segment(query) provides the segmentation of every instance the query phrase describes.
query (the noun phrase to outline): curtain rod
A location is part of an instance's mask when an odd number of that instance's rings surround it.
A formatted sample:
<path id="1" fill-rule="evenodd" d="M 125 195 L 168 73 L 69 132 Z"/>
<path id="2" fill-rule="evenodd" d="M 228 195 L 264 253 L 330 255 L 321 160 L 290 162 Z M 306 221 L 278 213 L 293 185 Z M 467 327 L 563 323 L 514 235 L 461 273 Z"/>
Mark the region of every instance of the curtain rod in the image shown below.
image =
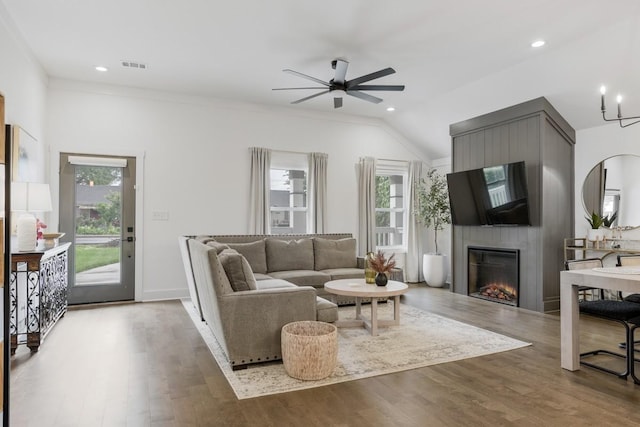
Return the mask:
<path id="1" fill-rule="evenodd" d="M 275 152 L 293 154 L 302 154 L 306 155 L 310 153 L 308 152 L 300 152 L 288 150 L 281 150 L 273 149 L 270 151 Z"/>
<path id="2" fill-rule="evenodd" d="M 300 152 L 296 151 L 286 150 L 268 149 L 272 152 L 275 152 L 292 154 L 296 154 L 307 155 L 311 153 L 312 152 Z M 255 148 L 253 147 L 249 147 L 249 151 L 251 148 Z"/>
<path id="3" fill-rule="evenodd" d="M 408 160 L 404 160 L 388 159 L 384 159 L 380 158 L 380 159 L 377 158 L 376 160 L 392 162 L 406 163 L 410 163 L 409 162 Z"/>

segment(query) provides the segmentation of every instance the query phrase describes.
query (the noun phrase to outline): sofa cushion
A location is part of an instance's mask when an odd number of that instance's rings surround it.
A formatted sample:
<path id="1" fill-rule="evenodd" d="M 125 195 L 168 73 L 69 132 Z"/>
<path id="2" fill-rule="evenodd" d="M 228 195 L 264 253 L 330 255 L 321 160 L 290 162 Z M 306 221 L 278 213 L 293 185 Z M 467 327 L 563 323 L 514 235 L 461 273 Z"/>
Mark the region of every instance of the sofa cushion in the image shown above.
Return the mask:
<path id="1" fill-rule="evenodd" d="M 254 279 L 255 277 L 256 281 L 260 281 L 270 279 L 272 279 L 272 277 L 266 274 L 259 273 L 255 273 L 254 271 Z"/>
<path id="2" fill-rule="evenodd" d="M 248 262 L 243 256 L 234 250 L 226 249 L 221 252 L 218 257 L 224 269 L 231 286 L 234 291 L 240 291 L 253 290 L 257 289 L 256 282 Z"/>
<path id="3" fill-rule="evenodd" d="M 267 273 L 267 260 L 265 246 L 265 240 L 263 239 L 257 241 L 248 243 L 228 243 L 229 247 L 236 250 L 246 258 L 252 269 L 253 273 L 260 273 L 262 274 Z"/>
<path id="4" fill-rule="evenodd" d="M 229 246 L 225 244 L 221 243 L 218 242 L 212 239 L 207 241 L 206 240 L 206 245 L 215 248 L 217 254 L 220 254 L 223 250 L 228 249 L 229 249 Z"/>
<path id="5" fill-rule="evenodd" d="M 332 323 L 338 320 L 338 308 L 336 304 L 321 297 L 316 297 L 316 320 L 323 322 Z"/>
<path id="6" fill-rule="evenodd" d="M 278 271 L 297 270 L 314 270 L 314 252 L 312 239 L 305 239 L 285 241 L 274 238 L 266 238 L 266 247 L 267 269 L 269 273 Z"/>
<path id="7" fill-rule="evenodd" d="M 340 268 L 353 268 L 357 267 L 356 250 L 356 239 L 351 238 L 335 240 L 320 238 L 313 238 L 315 262 L 315 270 L 320 270 Z"/>
<path id="8" fill-rule="evenodd" d="M 322 270 L 322 272 L 327 274 L 331 276 L 331 280 L 347 279 L 358 278 L 364 278 L 364 270 L 356 268 L 337 268 L 331 269 Z"/>
<path id="9" fill-rule="evenodd" d="M 322 288 L 327 281 L 331 280 L 331 276 L 322 272 L 311 270 L 291 270 L 289 271 L 280 271 L 268 273 L 274 278 L 285 280 L 293 283 L 299 286 L 312 286 L 315 288 Z"/>
<path id="10" fill-rule="evenodd" d="M 261 280 L 256 282 L 257 289 L 262 290 L 267 289 L 284 288 L 293 287 L 297 287 L 296 285 L 287 281 L 279 279 L 273 279 L 269 279 Z"/>

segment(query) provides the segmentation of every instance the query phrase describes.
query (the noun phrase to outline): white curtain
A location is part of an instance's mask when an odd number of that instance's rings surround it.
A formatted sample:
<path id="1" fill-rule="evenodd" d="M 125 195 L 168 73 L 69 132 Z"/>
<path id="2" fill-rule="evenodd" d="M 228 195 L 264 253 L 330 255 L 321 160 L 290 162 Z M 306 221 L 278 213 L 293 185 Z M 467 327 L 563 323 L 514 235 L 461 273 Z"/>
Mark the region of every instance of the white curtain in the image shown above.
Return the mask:
<path id="1" fill-rule="evenodd" d="M 360 159 L 356 167 L 358 183 L 358 210 L 359 232 L 358 236 L 359 248 L 359 255 L 365 255 L 367 252 L 374 251 L 376 246 L 375 231 L 375 224 L 376 170 L 375 159 L 371 157 L 365 157 Z"/>
<path id="2" fill-rule="evenodd" d="M 250 217 L 249 232 L 252 234 L 270 234 L 270 174 L 271 152 L 269 149 L 257 147 L 251 147 L 251 163 L 250 198 Z"/>
<path id="3" fill-rule="evenodd" d="M 309 183 L 308 200 L 309 222 L 308 231 L 311 233 L 324 233 L 326 224 L 327 210 L 327 165 L 328 155 L 324 153 L 309 153 L 308 179 Z"/>
<path id="4" fill-rule="evenodd" d="M 407 199 L 408 203 L 407 207 L 408 211 L 407 238 L 408 247 L 405 264 L 405 281 L 413 283 L 423 281 L 422 266 L 422 261 L 423 247 L 422 242 L 423 228 L 418 222 L 415 213 L 418 203 L 418 189 L 422 174 L 422 161 L 409 161 L 408 180 L 408 192 Z"/>

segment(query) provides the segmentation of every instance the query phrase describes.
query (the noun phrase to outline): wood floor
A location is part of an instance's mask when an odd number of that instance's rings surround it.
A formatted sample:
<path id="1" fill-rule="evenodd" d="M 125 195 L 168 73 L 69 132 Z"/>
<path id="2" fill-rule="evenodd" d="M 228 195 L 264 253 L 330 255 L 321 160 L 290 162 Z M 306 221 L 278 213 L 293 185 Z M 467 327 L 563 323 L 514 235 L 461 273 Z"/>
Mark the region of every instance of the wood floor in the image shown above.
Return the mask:
<path id="1" fill-rule="evenodd" d="M 12 359 L 10 400 L 11 426 L 398 426 L 640 426 L 640 386 L 588 368 L 572 373 L 561 369 L 559 359 L 559 315 L 545 315 L 450 293 L 446 290 L 412 286 L 402 302 L 445 316 L 533 343 L 530 347 L 487 356 L 307 390 L 238 401 L 179 301 L 116 305 L 70 311 L 51 332 L 38 353 L 32 355 L 22 346 Z M 584 318 L 582 322 L 582 348 L 602 347 L 602 342 L 613 348 L 622 338 L 621 326 Z"/>

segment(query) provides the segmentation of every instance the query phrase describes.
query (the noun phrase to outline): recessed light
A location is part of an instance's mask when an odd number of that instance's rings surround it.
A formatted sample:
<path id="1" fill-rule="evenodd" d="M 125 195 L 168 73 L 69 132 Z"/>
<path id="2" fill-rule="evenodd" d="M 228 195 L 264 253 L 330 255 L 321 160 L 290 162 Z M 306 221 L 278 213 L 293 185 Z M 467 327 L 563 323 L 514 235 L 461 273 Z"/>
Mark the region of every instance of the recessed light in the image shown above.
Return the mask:
<path id="1" fill-rule="evenodd" d="M 391 107 L 387 107 L 386 111 L 391 112 L 395 111 L 395 107 L 389 106 Z"/>
<path id="2" fill-rule="evenodd" d="M 104 72 L 108 71 L 108 68 L 104 66 L 96 66 L 95 69 L 97 71 Z"/>
<path id="3" fill-rule="evenodd" d="M 545 45 L 545 41 L 543 40 L 537 40 L 532 43 L 531 42 L 531 47 L 536 48 L 537 48 L 541 47 Z"/>

